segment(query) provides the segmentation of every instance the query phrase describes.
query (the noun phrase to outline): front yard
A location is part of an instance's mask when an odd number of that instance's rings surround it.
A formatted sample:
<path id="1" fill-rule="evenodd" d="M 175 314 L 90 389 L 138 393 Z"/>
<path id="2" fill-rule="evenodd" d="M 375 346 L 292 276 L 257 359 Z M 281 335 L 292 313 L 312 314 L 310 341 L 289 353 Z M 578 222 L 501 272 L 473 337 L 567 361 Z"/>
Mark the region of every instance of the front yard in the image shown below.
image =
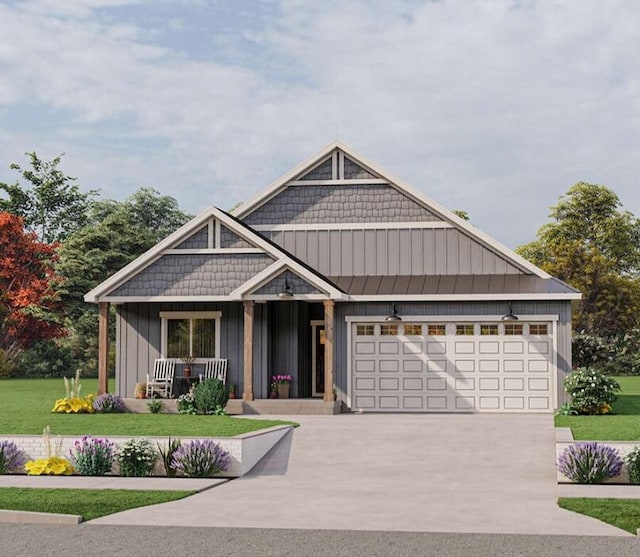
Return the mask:
<path id="1" fill-rule="evenodd" d="M 576 440 L 640 441 L 640 377 L 634 376 L 616 377 L 621 386 L 621 391 L 618 396 L 618 400 L 612 405 L 613 413 L 609 415 L 599 416 L 556 416 L 555 421 L 556 427 L 570 427 Z"/>
<path id="2" fill-rule="evenodd" d="M 22 434 L 41 435 L 45 426 L 49 425 L 53 435 L 111 435 L 152 436 L 229 437 L 278 425 L 292 424 L 277 420 L 234 418 L 227 416 L 201 416 L 169 414 L 63 414 L 51 412 L 55 400 L 66 396 L 62 379 L 0 379 L 0 437 L 4 434 Z M 82 395 L 97 391 L 97 379 L 82 379 Z M 111 382 L 110 391 L 115 386 Z"/>

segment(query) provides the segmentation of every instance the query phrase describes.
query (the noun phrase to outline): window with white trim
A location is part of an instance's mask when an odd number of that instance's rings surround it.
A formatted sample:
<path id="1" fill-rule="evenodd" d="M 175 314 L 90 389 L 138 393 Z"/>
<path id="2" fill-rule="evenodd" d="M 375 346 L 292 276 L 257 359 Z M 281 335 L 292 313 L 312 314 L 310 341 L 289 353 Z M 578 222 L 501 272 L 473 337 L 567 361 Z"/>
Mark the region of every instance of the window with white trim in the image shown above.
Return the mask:
<path id="1" fill-rule="evenodd" d="M 161 356 L 167 358 L 177 358 L 191 357 L 197 359 L 219 358 L 220 350 L 220 324 L 221 312 L 161 312 Z"/>

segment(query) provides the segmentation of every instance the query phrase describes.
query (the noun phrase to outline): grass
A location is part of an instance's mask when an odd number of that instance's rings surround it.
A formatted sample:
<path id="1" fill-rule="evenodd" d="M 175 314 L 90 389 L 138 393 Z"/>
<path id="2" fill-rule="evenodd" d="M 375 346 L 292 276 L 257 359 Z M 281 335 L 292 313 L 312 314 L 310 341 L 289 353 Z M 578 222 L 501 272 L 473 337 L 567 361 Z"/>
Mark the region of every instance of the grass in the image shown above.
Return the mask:
<path id="1" fill-rule="evenodd" d="M 592 517 L 627 531 L 635 535 L 640 525 L 640 500 L 636 499 L 588 498 L 560 498 L 557 503 L 561 508 Z"/>
<path id="2" fill-rule="evenodd" d="M 0 509 L 42 512 L 81 515 L 85 521 L 134 508 L 177 500 L 192 495 L 196 491 L 156 491 L 63 489 L 15 488 L 0 488 Z"/>
<path id="3" fill-rule="evenodd" d="M 592 440 L 631 441 L 640 440 L 640 376 L 625 376 L 616 378 L 621 386 L 621 391 L 618 395 L 618 399 L 612 406 L 613 414 L 601 416 L 556 416 L 555 421 L 556 427 L 570 427 L 576 440 Z"/>
<path id="4" fill-rule="evenodd" d="M 41 434 L 45 426 L 49 425 L 53 435 L 81 435 L 85 434 L 100 435 L 173 436 L 229 437 L 262 429 L 276 425 L 298 425 L 291 422 L 273 420 L 234 418 L 227 416 L 203 416 L 156 414 L 62 414 L 50 412 L 55 400 L 66 396 L 62 379 L 0 379 L 0 434 Z M 97 391 L 97 379 L 83 379 L 81 395 Z M 109 390 L 113 390 L 112 382 Z"/>

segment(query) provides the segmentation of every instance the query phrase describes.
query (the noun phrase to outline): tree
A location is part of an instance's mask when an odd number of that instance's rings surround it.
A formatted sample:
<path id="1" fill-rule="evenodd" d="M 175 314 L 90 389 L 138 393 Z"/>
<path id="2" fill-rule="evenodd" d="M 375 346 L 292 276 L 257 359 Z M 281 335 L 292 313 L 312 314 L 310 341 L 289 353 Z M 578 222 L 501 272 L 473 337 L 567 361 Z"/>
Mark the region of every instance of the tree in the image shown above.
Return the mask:
<path id="1" fill-rule="evenodd" d="M 516 249 L 519 253 L 546 271 L 570 284 L 582 292 L 583 297 L 574 314 L 574 328 L 605 337 L 621 334 L 640 323 L 640 222 L 632 213 L 622 210 L 622 205 L 616 194 L 605 186 L 578 182 L 551 209 L 550 217 L 554 220 L 539 229 L 537 240 Z"/>
<path id="2" fill-rule="evenodd" d="M 2 211 L 0 215 L 0 349 L 4 359 L 13 360 L 21 350 L 28 348 L 39 340 L 56 338 L 64 334 L 60 323 L 54 285 L 58 278 L 53 269 L 56 245 L 48 245 L 38 241 L 34 233 L 25 233 L 22 218 Z"/>
<path id="3" fill-rule="evenodd" d="M 75 183 L 76 179 L 66 175 L 58 168 L 63 154 L 50 161 L 42 161 L 35 152 L 26 153 L 31 168 L 23 169 L 16 163 L 11 163 L 10 168 L 18 172 L 25 181 L 29 183 L 29 187 L 23 187 L 18 180 L 14 185 L 0 183 L 0 191 L 4 191 L 8 195 L 8 199 L 0 199 L 0 211 L 5 211 L 22 217 L 26 229 L 37 233 L 40 241 L 47 243 L 64 240 L 75 230 L 79 229 L 87 223 L 89 205 L 92 198 L 96 195 L 97 191 L 82 192 Z"/>

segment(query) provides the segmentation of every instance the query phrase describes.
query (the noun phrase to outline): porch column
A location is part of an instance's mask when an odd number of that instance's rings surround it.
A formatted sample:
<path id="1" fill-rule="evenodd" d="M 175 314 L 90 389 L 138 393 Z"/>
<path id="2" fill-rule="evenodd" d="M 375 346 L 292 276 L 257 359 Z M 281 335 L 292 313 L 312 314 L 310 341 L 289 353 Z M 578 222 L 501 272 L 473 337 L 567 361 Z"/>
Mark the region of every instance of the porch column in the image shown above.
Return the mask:
<path id="1" fill-rule="evenodd" d="M 253 385 L 253 334 L 254 312 L 254 301 L 243 301 L 244 311 L 244 389 L 242 397 L 243 400 L 251 401 L 254 400 Z"/>
<path id="2" fill-rule="evenodd" d="M 98 340 L 99 344 L 98 363 L 98 394 L 108 393 L 108 367 L 109 345 L 109 302 L 99 302 L 98 306 L 99 312 L 99 323 Z"/>
<path id="3" fill-rule="evenodd" d="M 334 308 L 335 302 L 332 300 L 324 300 L 324 321 L 325 333 L 324 356 L 324 373 L 325 380 L 323 401 L 328 402 L 333 401 L 334 369 L 333 368 L 333 351 L 334 329 Z"/>

